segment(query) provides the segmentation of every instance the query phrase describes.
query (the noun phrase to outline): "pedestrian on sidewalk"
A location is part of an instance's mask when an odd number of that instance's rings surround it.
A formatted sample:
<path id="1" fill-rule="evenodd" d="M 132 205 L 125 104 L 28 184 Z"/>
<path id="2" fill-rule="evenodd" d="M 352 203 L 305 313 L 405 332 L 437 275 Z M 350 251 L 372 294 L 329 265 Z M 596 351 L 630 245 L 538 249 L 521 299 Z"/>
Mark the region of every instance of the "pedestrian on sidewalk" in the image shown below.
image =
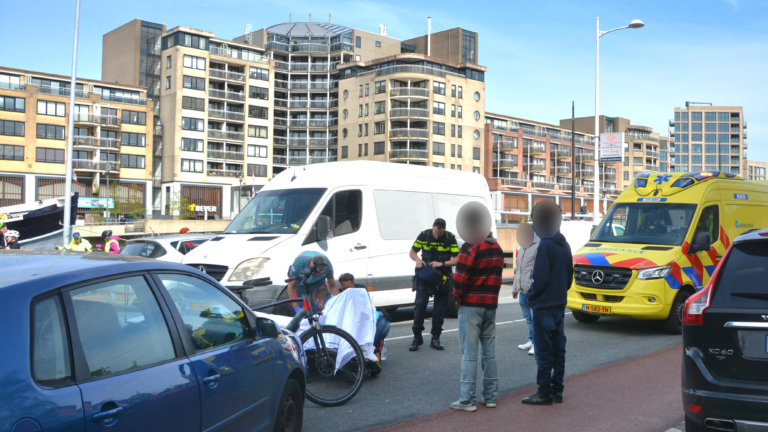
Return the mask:
<path id="1" fill-rule="evenodd" d="M 532 286 L 527 294 L 529 304 L 533 312 L 534 338 L 535 354 L 538 367 L 537 378 L 538 390 L 536 394 L 522 400 L 523 404 L 542 405 L 552 405 L 553 402 L 562 404 L 564 384 L 566 337 L 564 333 L 564 319 L 567 293 L 573 279 L 573 261 L 570 247 L 565 238 L 559 231 L 561 219 L 561 210 L 553 200 L 543 200 L 534 207 L 532 214 L 534 231 L 541 238 L 534 266 Z"/>
<path id="2" fill-rule="evenodd" d="M 457 225 L 461 236 L 466 241 L 460 252 L 454 276 L 453 295 L 458 306 L 459 337 L 462 353 L 460 392 L 460 399 L 450 405 L 453 410 L 476 411 L 476 384 L 478 353 L 480 357 L 483 372 L 482 401 L 488 408 L 495 408 L 498 389 L 498 376 L 495 356 L 496 312 L 504 265 L 503 251 L 490 231 L 491 219 L 487 209 L 479 203 L 472 202 L 463 206 L 459 213 Z"/>
<path id="3" fill-rule="evenodd" d="M 519 304 L 528 329 L 528 342 L 517 346 L 522 350 L 528 350 L 528 355 L 534 355 L 535 351 L 534 341 L 534 331 L 532 317 L 532 312 L 528 300 L 528 292 L 531 286 L 533 270 L 534 265 L 540 240 L 538 236 L 534 233 L 533 227 L 527 223 L 523 223 L 518 226 L 516 232 L 517 242 L 520 247 L 517 254 L 512 294 L 515 299 L 519 298 Z"/>

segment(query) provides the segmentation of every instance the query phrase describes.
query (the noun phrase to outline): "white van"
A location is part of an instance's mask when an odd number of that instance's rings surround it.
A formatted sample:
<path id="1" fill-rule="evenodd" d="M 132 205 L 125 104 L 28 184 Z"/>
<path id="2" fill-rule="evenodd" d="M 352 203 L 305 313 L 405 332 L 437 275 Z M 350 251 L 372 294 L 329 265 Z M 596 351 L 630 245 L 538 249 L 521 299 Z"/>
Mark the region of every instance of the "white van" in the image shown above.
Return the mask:
<path id="1" fill-rule="evenodd" d="M 347 272 L 354 275 L 357 282 L 368 286 L 374 306 L 389 309 L 414 304 L 415 295 L 412 291 L 413 262 L 408 255 L 417 236 L 421 231 L 431 228 L 435 218 L 445 218 L 449 230 L 460 240 L 455 226 L 457 213 L 461 206 L 470 201 L 482 202 L 493 215 L 490 193 L 485 178 L 475 173 L 412 165 L 366 161 L 351 161 L 311 165 L 287 169 L 273 178 L 227 227 L 223 234 L 208 241 L 185 256 L 183 263 L 204 271 L 231 289 L 243 290 L 243 281 L 269 277 L 273 285 L 249 290 L 247 296 L 251 306 L 263 305 L 288 297 L 284 289 L 289 266 L 302 251 L 316 251 L 325 254 L 333 264 L 335 277 Z M 318 220 L 320 216 L 329 216 L 332 236 L 326 239 L 318 238 Z M 495 223 L 491 229 L 496 234 Z"/>

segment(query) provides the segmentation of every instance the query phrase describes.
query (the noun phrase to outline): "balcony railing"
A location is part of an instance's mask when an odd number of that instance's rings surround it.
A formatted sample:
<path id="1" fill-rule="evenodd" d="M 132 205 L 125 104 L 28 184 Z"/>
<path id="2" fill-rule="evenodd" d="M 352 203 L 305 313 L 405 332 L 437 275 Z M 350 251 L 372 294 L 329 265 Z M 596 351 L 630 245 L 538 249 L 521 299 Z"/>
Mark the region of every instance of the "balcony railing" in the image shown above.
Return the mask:
<path id="1" fill-rule="evenodd" d="M 427 129 L 405 128 L 390 129 L 390 138 L 427 138 L 429 132 Z"/>
<path id="2" fill-rule="evenodd" d="M 305 128 L 307 127 L 307 124 L 308 120 L 306 119 L 292 119 L 288 121 L 288 126 L 292 127 Z"/>
<path id="3" fill-rule="evenodd" d="M 277 42 L 275 41 L 270 41 L 265 44 L 265 49 L 268 50 L 277 50 L 279 51 L 288 52 L 290 48 L 288 43 Z"/>
<path id="4" fill-rule="evenodd" d="M 549 132 L 550 136 L 550 139 L 567 142 L 571 142 L 571 136 L 569 133 L 561 132 L 555 132 L 551 131 Z"/>
<path id="5" fill-rule="evenodd" d="M 110 127 L 119 127 L 121 123 L 121 118 L 117 116 L 103 115 L 99 115 L 95 117 L 97 117 L 100 125 Z"/>
<path id="6" fill-rule="evenodd" d="M 594 161 L 595 156 L 594 152 L 591 151 L 589 152 L 576 153 L 576 160 L 577 162 L 588 161 Z"/>
<path id="7" fill-rule="evenodd" d="M 600 175 L 603 177 L 603 180 L 610 181 L 615 181 L 616 179 L 616 173 L 614 172 L 607 172 Z"/>
<path id="8" fill-rule="evenodd" d="M 119 172 L 120 168 L 120 162 L 112 161 L 108 163 L 104 161 L 84 160 L 78 159 L 72 159 L 72 168 L 75 170 L 107 172 L 107 167 L 109 164 L 109 172 Z"/>
<path id="9" fill-rule="evenodd" d="M 546 169 L 546 164 L 542 162 L 531 162 L 523 161 L 523 166 L 526 171 L 534 172 L 538 172 L 543 171 Z"/>
<path id="10" fill-rule="evenodd" d="M 556 175 L 565 175 L 570 174 L 571 170 L 570 167 L 564 166 L 557 166 L 555 170 L 556 171 Z"/>
<path id="11" fill-rule="evenodd" d="M 242 51 L 230 49 L 226 49 L 222 47 L 210 46 L 208 51 L 212 54 L 227 57 L 240 59 L 252 62 L 265 64 L 269 64 L 269 58 L 258 54 L 247 51 Z"/>
<path id="12" fill-rule="evenodd" d="M 305 147 L 307 146 L 307 138 L 305 137 L 301 137 L 299 138 L 289 138 L 288 141 L 288 145 L 292 146 Z"/>
<path id="13" fill-rule="evenodd" d="M 659 156 L 659 152 L 656 151 L 646 150 L 646 156 L 652 157 L 654 158 L 658 158 Z"/>
<path id="14" fill-rule="evenodd" d="M 574 139 L 575 144 L 594 145 L 594 137 L 590 136 L 577 135 Z"/>
<path id="15" fill-rule="evenodd" d="M 550 152 L 550 157 L 552 158 L 563 159 L 570 158 L 571 156 L 571 152 L 570 148 L 561 148 L 557 149 L 551 149 Z"/>
<path id="16" fill-rule="evenodd" d="M 493 163 L 493 168 L 496 169 L 501 169 L 505 170 L 512 169 L 518 165 L 518 161 L 515 159 L 501 159 L 499 160 L 494 160 Z"/>
<path id="17" fill-rule="evenodd" d="M 328 53 L 330 50 L 329 45 L 325 44 L 311 43 L 295 43 L 290 45 L 290 52 L 315 52 Z"/>
<path id="18" fill-rule="evenodd" d="M 646 164 L 645 166 L 645 170 L 648 171 L 659 171 L 659 166 L 650 164 Z"/>
<path id="19" fill-rule="evenodd" d="M 244 141 L 244 132 L 229 131 L 213 129 L 208 129 L 208 137 L 213 138 L 232 140 L 239 141 Z"/>
<path id="20" fill-rule="evenodd" d="M 22 91 L 26 90 L 26 85 L 34 86 L 34 84 L 19 83 L 1 82 L 0 83 L 0 89 L 9 90 L 17 90 Z"/>
<path id="21" fill-rule="evenodd" d="M 314 156 L 310 156 L 309 159 L 309 164 L 325 163 L 330 161 L 328 157 L 320 156 L 322 157 Z"/>
<path id="22" fill-rule="evenodd" d="M 275 61 L 275 69 L 279 70 L 283 70 L 287 71 L 290 70 L 290 63 L 286 62 L 279 61 Z"/>
<path id="23" fill-rule="evenodd" d="M 106 138 L 90 136 L 74 136 L 73 139 L 73 145 L 76 147 L 86 147 L 103 149 L 108 150 L 119 150 L 121 143 L 119 139 L 115 138 Z"/>
<path id="24" fill-rule="evenodd" d="M 505 151 L 509 151 L 517 149 L 517 140 L 512 140 L 494 139 L 493 144 L 495 150 Z"/>
<path id="25" fill-rule="evenodd" d="M 290 70 L 293 71 L 308 71 L 309 69 L 309 63 L 304 63 L 292 62 L 290 65 Z"/>
<path id="26" fill-rule="evenodd" d="M 327 100 L 310 100 L 309 103 L 309 108 L 312 109 L 327 109 L 329 106 L 329 101 Z"/>
<path id="27" fill-rule="evenodd" d="M 310 71 L 315 72 L 327 72 L 329 69 L 329 64 L 327 63 L 316 63 L 310 65 Z"/>
<path id="28" fill-rule="evenodd" d="M 327 90 L 331 87 L 329 82 L 313 82 L 311 83 L 310 84 L 310 90 Z"/>
<path id="29" fill-rule="evenodd" d="M 326 147 L 328 144 L 328 138 L 322 137 L 316 138 L 310 137 L 308 141 L 309 146 L 318 147 Z"/>
<path id="30" fill-rule="evenodd" d="M 309 101 L 305 100 L 291 100 L 289 103 L 289 107 L 292 108 L 307 108 L 309 103 Z"/>
<path id="31" fill-rule="evenodd" d="M 307 90 L 309 87 L 309 83 L 307 82 L 290 82 L 289 88 L 293 90 Z"/>
<path id="32" fill-rule="evenodd" d="M 288 164 L 291 165 L 306 165 L 307 163 L 307 157 L 305 156 L 290 156 L 292 157 L 288 157 Z"/>
<path id="33" fill-rule="evenodd" d="M 225 70 L 210 68 L 209 71 L 209 76 L 212 77 L 217 78 L 226 79 L 226 72 Z"/>
<path id="34" fill-rule="evenodd" d="M 287 127 L 288 125 L 288 119 L 284 118 L 274 118 L 273 120 L 273 124 L 276 126 Z"/>
<path id="35" fill-rule="evenodd" d="M 535 155 L 544 154 L 546 150 L 546 146 L 543 144 L 537 144 L 535 143 L 531 145 L 529 144 L 524 144 L 523 149 L 523 154 L 526 155 Z"/>
<path id="36" fill-rule="evenodd" d="M 207 150 L 207 154 L 209 158 L 221 159 L 242 161 L 244 157 L 244 153 L 240 152 L 225 151 L 217 150 Z"/>
<path id="37" fill-rule="evenodd" d="M 390 111 L 390 117 L 407 117 L 424 118 L 428 118 L 429 110 L 425 109 L 417 108 L 396 108 L 391 110 Z"/>
<path id="38" fill-rule="evenodd" d="M 100 119 L 98 115 L 92 113 L 83 112 L 79 113 L 74 113 L 74 123 L 91 123 L 96 124 L 100 123 Z"/>
<path id="39" fill-rule="evenodd" d="M 337 145 L 338 139 L 336 136 L 333 136 L 328 138 L 328 144 L 329 146 L 333 146 Z"/>
<path id="40" fill-rule="evenodd" d="M 243 171 L 228 170 L 220 169 L 207 169 L 207 176 L 224 177 L 232 177 L 237 178 L 243 175 Z"/>
<path id="41" fill-rule="evenodd" d="M 287 145 L 288 141 L 288 138 L 284 137 L 273 137 L 273 144 L 278 145 Z"/>
<path id="42" fill-rule="evenodd" d="M 393 66 L 387 66 L 359 74 L 358 76 L 362 76 L 372 72 L 377 76 L 382 76 L 391 74 L 404 73 L 427 74 L 439 77 L 454 76 L 465 78 L 464 76 L 448 71 L 427 66 L 413 65 L 397 65 Z"/>
<path id="43" fill-rule="evenodd" d="M 242 73 L 231 71 L 226 71 L 224 70 L 211 68 L 209 71 L 209 75 L 216 78 L 226 79 L 231 81 L 244 82 L 246 75 Z"/>
<path id="44" fill-rule="evenodd" d="M 505 186 L 516 187 L 520 187 L 524 188 L 527 187 L 527 180 L 522 179 L 502 178 L 502 185 Z"/>
<path id="45" fill-rule="evenodd" d="M 289 104 L 289 101 L 281 99 L 274 99 L 274 106 L 277 107 L 285 107 L 287 108 Z"/>
<path id="46" fill-rule="evenodd" d="M 536 189 L 553 190 L 554 188 L 555 183 L 548 182 L 542 181 L 532 181 L 532 188 Z"/>
<path id="47" fill-rule="evenodd" d="M 623 191 L 624 190 L 613 188 L 605 188 L 606 193 L 612 195 L 618 195 L 622 193 Z"/>
<path id="48" fill-rule="evenodd" d="M 244 113 L 229 111 L 212 109 L 208 109 L 208 116 L 212 118 L 224 119 L 242 122 L 245 117 Z"/>
<path id="49" fill-rule="evenodd" d="M 327 128 L 331 124 L 330 119 L 311 119 L 309 120 L 308 121 L 308 127 L 313 128 Z"/>
<path id="50" fill-rule="evenodd" d="M 134 97 L 126 96 L 122 96 L 110 94 L 105 94 L 101 93 L 100 96 L 100 100 L 104 101 L 120 103 L 136 105 L 143 106 L 147 106 L 147 99 L 145 98 Z"/>
<path id="51" fill-rule="evenodd" d="M 522 127 L 523 131 L 523 135 L 527 135 L 539 137 L 546 137 L 547 132 L 545 130 L 539 129 L 535 129 L 528 127 L 524 126 Z"/>
<path id="52" fill-rule="evenodd" d="M 390 97 L 429 97 L 429 88 L 401 87 L 398 88 L 392 88 L 390 91 Z"/>
<path id="53" fill-rule="evenodd" d="M 428 150 L 410 149 L 397 149 L 389 151 L 389 159 L 421 159 L 425 160 L 428 159 Z"/>
<path id="54" fill-rule="evenodd" d="M 60 96 L 70 96 L 70 88 L 54 87 L 48 85 L 44 85 L 26 84 L 27 85 L 34 86 L 38 88 L 38 93 L 43 94 L 55 95 Z M 85 99 L 89 98 L 90 92 L 87 90 L 81 90 L 75 89 L 75 97 Z M 12 84 L 10 89 L 19 89 L 24 90 L 25 86 L 22 84 L 14 88 Z M 4 85 L 8 85 L 5 82 Z M 5 87 L 0 87 L 4 89 Z"/>
<path id="55" fill-rule="evenodd" d="M 576 172 L 577 176 L 583 178 L 594 178 L 594 169 L 577 169 Z"/>
<path id="56" fill-rule="evenodd" d="M 230 91 L 209 88 L 209 97 L 238 101 L 245 101 L 245 93 L 241 92 L 238 93 Z"/>
<path id="57" fill-rule="evenodd" d="M 276 164 L 287 165 L 288 162 L 287 159 L 289 157 L 285 156 L 276 155 L 271 159 L 273 159 L 273 163 Z"/>
<path id="58" fill-rule="evenodd" d="M 289 88 L 289 84 L 288 81 L 279 80 L 275 79 L 277 80 L 274 80 L 274 87 L 276 88 L 283 89 L 287 89 Z"/>
<path id="59" fill-rule="evenodd" d="M 570 192 L 572 189 L 572 185 L 569 183 L 557 183 L 558 186 L 560 191 L 565 191 Z"/>
<path id="60" fill-rule="evenodd" d="M 591 194 L 595 193 L 594 192 L 594 187 L 592 186 L 582 186 L 584 193 Z"/>
<path id="61" fill-rule="evenodd" d="M 627 132 L 627 136 L 631 137 L 636 140 L 644 140 L 648 141 L 659 142 L 659 137 L 637 133 Z"/>

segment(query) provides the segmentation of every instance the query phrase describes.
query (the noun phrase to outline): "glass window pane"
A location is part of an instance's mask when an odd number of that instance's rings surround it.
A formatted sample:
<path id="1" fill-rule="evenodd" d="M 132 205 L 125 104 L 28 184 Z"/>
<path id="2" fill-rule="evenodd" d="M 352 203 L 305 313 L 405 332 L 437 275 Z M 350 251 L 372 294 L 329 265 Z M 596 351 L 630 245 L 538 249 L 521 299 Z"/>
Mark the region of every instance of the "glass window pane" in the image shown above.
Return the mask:
<path id="1" fill-rule="evenodd" d="M 175 354 L 167 325 L 155 298 L 143 277 L 136 276 L 102 283 L 77 289 L 67 293 L 71 298 L 80 339 L 91 376 L 97 377 L 109 375 L 136 368 L 154 364 L 175 358 Z"/>
<path id="2" fill-rule="evenodd" d="M 34 309 L 33 350 L 32 367 L 35 380 L 43 385 L 54 385 L 71 381 L 71 370 L 67 331 L 64 323 L 62 307 L 59 297 L 55 296 L 41 301 L 36 304 Z"/>

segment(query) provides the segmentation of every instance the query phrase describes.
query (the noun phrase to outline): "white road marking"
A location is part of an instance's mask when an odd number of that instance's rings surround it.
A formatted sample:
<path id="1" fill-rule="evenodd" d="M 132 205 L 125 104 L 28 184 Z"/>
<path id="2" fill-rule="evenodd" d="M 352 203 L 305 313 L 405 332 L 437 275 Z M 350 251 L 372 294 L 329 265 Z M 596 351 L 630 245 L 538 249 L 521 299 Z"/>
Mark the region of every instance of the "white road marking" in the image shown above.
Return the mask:
<path id="1" fill-rule="evenodd" d="M 403 339 L 409 339 L 413 338 L 413 335 L 409 335 L 405 336 L 395 337 L 389 338 L 384 339 L 388 341 Z M 526 319 L 520 319 L 518 320 L 509 321 L 501 322 L 497 322 L 496 325 L 500 325 L 520 322 L 524 322 Z M 454 332 L 458 331 L 458 328 L 453 329 L 443 330 L 443 333 Z M 408 321 L 404 321 L 396 324 L 413 324 Z M 571 314 L 571 311 L 564 314 L 567 315 Z"/>

